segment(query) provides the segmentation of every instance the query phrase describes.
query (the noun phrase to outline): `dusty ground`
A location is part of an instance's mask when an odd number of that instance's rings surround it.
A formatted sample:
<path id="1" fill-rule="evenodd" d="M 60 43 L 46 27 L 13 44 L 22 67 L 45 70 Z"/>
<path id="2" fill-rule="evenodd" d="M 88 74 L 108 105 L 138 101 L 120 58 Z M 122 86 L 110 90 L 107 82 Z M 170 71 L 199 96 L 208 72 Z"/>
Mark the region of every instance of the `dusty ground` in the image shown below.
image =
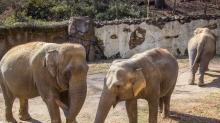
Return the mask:
<path id="1" fill-rule="evenodd" d="M 205 77 L 206 86 L 202 88 L 195 86 L 187 85 L 187 79 L 189 75 L 188 63 L 188 59 L 178 59 L 180 68 L 178 81 L 174 92 L 172 96 L 171 107 L 171 118 L 167 119 L 163 119 L 159 117 L 159 122 L 162 123 L 220 123 L 220 75 L 220 57 L 213 59 L 209 67 L 210 71 L 208 71 Z M 99 98 L 101 93 L 103 82 L 103 78 L 107 69 L 110 65 L 111 61 L 102 61 L 98 63 L 90 63 L 90 68 L 88 78 L 88 91 L 86 101 L 78 117 L 79 123 L 92 123 L 94 119 L 98 104 Z M 50 122 L 49 115 L 46 107 L 44 103 L 40 97 L 29 100 L 30 106 L 29 112 L 33 118 L 30 122 L 37 123 L 43 123 Z M 125 111 L 125 107 L 123 101 L 117 105 L 115 109 L 111 109 L 111 111 L 106 119 L 106 123 L 124 123 L 129 122 Z M 147 102 L 143 100 L 139 100 L 138 104 L 139 108 L 138 118 L 140 123 L 146 123 L 148 116 L 148 109 Z M 0 95 L 0 123 L 4 122 L 4 102 L 1 92 Z M 16 118 L 18 121 L 18 110 L 19 104 L 17 99 L 14 104 L 13 111 Z M 61 111 L 63 123 L 65 120 Z"/>

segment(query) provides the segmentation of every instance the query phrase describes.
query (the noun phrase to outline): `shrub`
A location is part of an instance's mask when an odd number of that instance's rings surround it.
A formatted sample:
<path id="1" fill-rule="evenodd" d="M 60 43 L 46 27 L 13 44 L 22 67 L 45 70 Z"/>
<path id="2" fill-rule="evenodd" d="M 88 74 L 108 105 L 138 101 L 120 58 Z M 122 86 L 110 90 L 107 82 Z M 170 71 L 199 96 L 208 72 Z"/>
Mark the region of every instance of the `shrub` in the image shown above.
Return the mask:
<path id="1" fill-rule="evenodd" d="M 140 6 L 132 3 L 125 0 L 110 0 L 108 1 L 104 0 L 100 0 L 95 4 L 92 2 L 95 0 L 80 0 L 76 1 L 62 0 L 16 0 L 16 1 L 20 1 L 19 4 L 14 4 L 16 9 L 13 18 L 11 15 L 6 21 L 7 23 L 11 23 L 15 21 L 22 22 L 26 22 L 35 20 L 48 21 L 60 21 L 69 19 L 72 16 L 88 16 L 94 19 L 99 20 L 110 20 L 128 18 L 137 18 L 146 17 L 147 13 L 146 8 L 146 6 Z M 17 3 L 12 1 L 14 1 L 15 0 L 8 0 L 8 1 L 12 2 L 5 5 L 1 10 L 1 5 L 0 8 L 0 12 L 7 5 L 12 5 L 10 4 L 13 3 Z"/>
<path id="2" fill-rule="evenodd" d="M 65 4 L 59 4 L 57 5 L 52 7 L 50 10 L 52 12 L 52 16 L 54 17 L 51 17 L 57 20 L 65 20 L 69 19 L 69 18 L 71 14 L 71 10 L 70 6 L 69 6 Z"/>
<path id="3" fill-rule="evenodd" d="M 12 25 L 17 22 L 15 15 L 13 15 L 6 18 L 6 19 L 2 21 L 3 24 L 7 26 L 10 25 Z"/>

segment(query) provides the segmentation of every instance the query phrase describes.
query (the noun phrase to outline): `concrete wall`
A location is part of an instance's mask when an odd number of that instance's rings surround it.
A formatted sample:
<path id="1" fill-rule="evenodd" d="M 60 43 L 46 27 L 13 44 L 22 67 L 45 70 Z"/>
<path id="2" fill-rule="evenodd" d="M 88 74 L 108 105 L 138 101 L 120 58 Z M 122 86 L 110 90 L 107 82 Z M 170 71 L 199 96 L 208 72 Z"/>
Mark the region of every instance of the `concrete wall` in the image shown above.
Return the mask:
<path id="1" fill-rule="evenodd" d="M 116 24 L 109 24 L 98 27 L 95 30 L 95 34 L 99 40 L 102 40 L 104 44 L 104 53 L 107 58 L 111 57 L 118 53 L 120 53 L 121 58 L 127 58 L 133 55 L 133 54 L 141 52 L 152 48 L 159 47 L 168 49 L 172 53 L 177 56 L 181 56 L 187 54 L 187 44 L 189 40 L 193 35 L 193 31 L 198 27 L 210 26 L 215 25 L 213 32 L 218 36 L 220 36 L 220 19 L 196 19 L 184 22 L 180 21 L 180 19 L 173 20 L 162 24 L 162 26 L 159 26 L 156 24 L 149 23 L 144 21 L 137 24 L 133 24 L 129 23 L 129 24 L 124 23 Z M 217 45 L 217 54 L 220 54 L 220 38 L 218 38 Z M 137 42 L 135 46 L 135 42 Z M 133 40 L 133 45 L 132 43 Z"/>

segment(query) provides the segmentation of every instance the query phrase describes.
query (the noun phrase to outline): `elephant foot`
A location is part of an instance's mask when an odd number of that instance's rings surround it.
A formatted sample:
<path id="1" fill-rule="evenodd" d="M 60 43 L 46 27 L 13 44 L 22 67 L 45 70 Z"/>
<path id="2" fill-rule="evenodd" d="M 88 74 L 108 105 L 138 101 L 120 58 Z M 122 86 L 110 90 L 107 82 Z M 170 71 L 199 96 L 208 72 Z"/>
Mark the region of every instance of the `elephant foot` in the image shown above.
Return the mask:
<path id="1" fill-rule="evenodd" d="M 75 120 L 72 120 L 66 119 L 66 123 L 79 123 Z"/>
<path id="2" fill-rule="evenodd" d="M 169 118 L 170 117 L 170 113 L 168 112 L 163 112 L 161 115 L 163 119 Z"/>
<path id="3" fill-rule="evenodd" d="M 195 85 L 194 81 L 190 80 L 188 82 L 189 85 Z"/>
<path id="4" fill-rule="evenodd" d="M 17 122 L 11 113 L 6 113 L 6 121 L 9 123 L 17 123 Z"/>
<path id="5" fill-rule="evenodd" d="M 19 116 L 19 119 L 23 121 L 28 121 L 32 119 L 30 115 L 28 114 L 23 114 Z"/>
<path id="6" fill-rule="evenodd" d="M 194 78 L 190 78 L 188 81 L 188 84 L 191 85 L 195 85 L 194 80 Z"/>
<path id="7" fill-rule="evenodd" d="M 7 123 L 17 123 L 17 121 L 13 118 L 7 119 L 9 118 L 6 119 Z"/>
<path id="8" fill-rule="evenodd" d="M 200 83 L 199 81 L 198 86 L 201 87 L 205 86 L 205 84 L 201 82 Z"/>
<path id="9" fill-rule="evenodd" d="M 190 82 L 187 84 L 191 85 L 195 85 L 195 83 L 194 82 Z"/>

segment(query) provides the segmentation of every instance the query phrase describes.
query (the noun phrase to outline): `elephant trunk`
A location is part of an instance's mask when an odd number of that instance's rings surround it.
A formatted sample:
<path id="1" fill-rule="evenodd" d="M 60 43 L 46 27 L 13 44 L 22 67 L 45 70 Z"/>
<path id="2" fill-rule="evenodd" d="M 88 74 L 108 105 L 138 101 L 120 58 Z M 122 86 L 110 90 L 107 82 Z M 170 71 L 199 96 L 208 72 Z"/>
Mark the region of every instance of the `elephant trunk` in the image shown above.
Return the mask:
<path id="1" fill-rule="evenodd" d="M 87 91 L 87 85 L 85 79 L 83 82 L 81 81 L 74 82 L 74 84 L 70 84 L 69 87 L 69 109 L 68 114 L 66 118 L 66 123 L 76 123 L 76 117 L 80 111 L 84 103 Z"/>
<path id="2" fill-rule="evenodd" d="M 104 122 L 106 118 L 108 113 L 113 105 L 115 104 L 116 100 L 116 96 L 106 88 L 104 88 L 104 91 L 103 89 L 99 104 L 96 116 L 95 121 L 94 123 L 104 123 Z"/>

